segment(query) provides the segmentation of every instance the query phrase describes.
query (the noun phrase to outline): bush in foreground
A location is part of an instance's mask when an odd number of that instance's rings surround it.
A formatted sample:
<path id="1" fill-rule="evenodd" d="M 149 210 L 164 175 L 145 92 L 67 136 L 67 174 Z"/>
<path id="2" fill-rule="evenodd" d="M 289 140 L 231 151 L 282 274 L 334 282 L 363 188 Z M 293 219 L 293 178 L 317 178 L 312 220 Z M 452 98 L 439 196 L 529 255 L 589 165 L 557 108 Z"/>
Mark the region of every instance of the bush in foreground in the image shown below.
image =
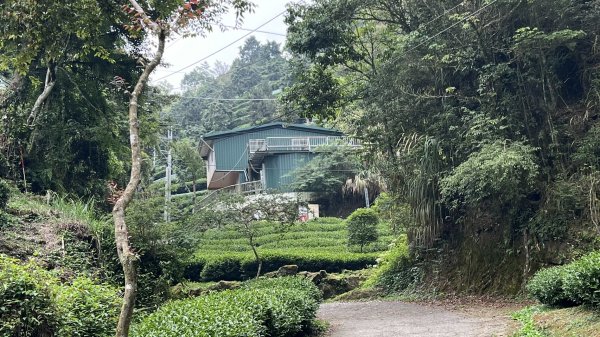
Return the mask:
<path id="1" fill-rule="evenodd" d="M 317 288 L 309 281 L 299 278 L 281 278 L 279 279 L 263 279 L 249 282 L 239 289 L 215 293 L 191 299 L 172 301 L 163 306 L 153 313 L 145 317 L 132 328 L 132 336 L 188 337 L 210 337 L 214 336 L 225 337 L 269 336 L 276 337 L 293 336 L 314 319 L 320 299 L 320 294 Z"/>
<path id="2" fill-rule="evenodd" d="M 24 337 L 35 336 L 52 336 L 59 326 L 58 312 L 53 302 L 51 290 L 51 278 L 32 263 L 22 265 L 16 260 L 0 254 L 0 336 L 20 336 Z"/>
<path id="3" fill-rule="evenodd" d="M 573 304 L 573 302 L 565 292 L 563 280 L 568 272 L 568 266 L 559 266 L 541 270 L 535 274 L 533 278 L 529 281 L 526 288 L 529 294 L 540 302 L 547 305 L 554 306 L 565 306 Z"/>
<path id="4" fill-rule="evenodd" d="M 593 252 L 567 265 L 545 269 L 538 271 L 528 284 L 527 289 L 530 294 L 544 304 L 556 306 L 563 306 L 575 304 L 584 304 L 596 307 L 600 307 L 600 252 Z"/>
<path id="5" fill-rule="evenodd" d="M 0 336 L 36 337 L 41 336 L 95 336 L 100 337 L 113 335 L 116 323 L 120 301 L 116 291 L 110 287 L 96 284 L 90 279 L 83 277 L 76 278 L 71 284 L 62 284 L 49 272 L 42 269 L 33 262 L 24 263 L 0 254 Z"/>
<path id="6" fill-rule="evenodd" d="M 568 270 L 563 279 L 565 292 L 573 301 L 597 307 L 600 307 L 600 252 L 593 252 L 569 264 Z"/>

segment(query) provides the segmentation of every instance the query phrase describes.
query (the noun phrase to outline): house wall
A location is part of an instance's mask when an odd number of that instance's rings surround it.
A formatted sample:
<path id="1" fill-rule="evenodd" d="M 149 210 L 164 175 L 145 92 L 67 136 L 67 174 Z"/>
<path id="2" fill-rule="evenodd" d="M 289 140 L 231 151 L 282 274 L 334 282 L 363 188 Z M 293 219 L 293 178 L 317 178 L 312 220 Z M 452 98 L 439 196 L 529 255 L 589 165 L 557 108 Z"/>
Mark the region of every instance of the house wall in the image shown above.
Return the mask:
<path id="1" fill-rule="evenodd" d="M 317 155 L 313 153 L 303 152 L 296 153 L 279 154 L 265 158 L 264 164 L 264 168 L 266 171 L 266 187 L 268 190 L 289 191 L 288 185 L 294 181 L 294 177 L 291 175 L 293 171 L 305 165 Z"/>
<path id="2" fill-rule="evenodd" d="M 248 159 L 247 144 L 250 139 L 263 139 L 269 137 L 291 137 L 324 136 L 331 136 L 333 133 L 324 132 L 297 130 L 282 128 L 273 128 L 249 133 L 245 133 L 225 138 L 215 140 L 213 145 L 216 155 L 216 170 L 220 171 L 227 170 L 237 170 L 241 171 L 247 168 L 248 164 Z"/>

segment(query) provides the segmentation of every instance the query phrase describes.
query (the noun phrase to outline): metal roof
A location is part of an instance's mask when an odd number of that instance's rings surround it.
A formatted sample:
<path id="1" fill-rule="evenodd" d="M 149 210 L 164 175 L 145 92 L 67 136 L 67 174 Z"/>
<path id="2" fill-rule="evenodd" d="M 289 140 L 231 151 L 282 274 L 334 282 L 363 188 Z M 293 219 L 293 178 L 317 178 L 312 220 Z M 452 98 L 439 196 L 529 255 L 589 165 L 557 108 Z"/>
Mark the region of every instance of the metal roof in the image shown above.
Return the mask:
<path id="1" fill-rule="evenodd" d="M 256 131 L 273 128 L 279 128 L 277 127 L 300 130 L 304 130 L 328 134 L 335 135 L 342 135 L 342 132 L 337 130 L 320 127 L 315 125 L 301 124 L 295 124 L 279 122 L 274 122 L 266 124 L 252 127 L 241 128 L 225 131 L 214 131 L 207 134 L 202 137 L 205 140 L 209 140 L 228 137 L 239 134 L 255 132 Z"/>

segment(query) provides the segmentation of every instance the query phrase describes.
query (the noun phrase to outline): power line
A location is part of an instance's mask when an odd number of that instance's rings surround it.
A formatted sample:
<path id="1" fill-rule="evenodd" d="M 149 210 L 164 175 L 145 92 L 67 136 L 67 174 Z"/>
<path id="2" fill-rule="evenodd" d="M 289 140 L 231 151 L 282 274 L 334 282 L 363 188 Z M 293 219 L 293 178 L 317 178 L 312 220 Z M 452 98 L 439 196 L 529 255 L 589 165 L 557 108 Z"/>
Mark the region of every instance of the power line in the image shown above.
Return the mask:
<path id="1" fill-rule="evenodd" d="M 234 45 L 238 42 L 249 36 L 273 21 L 280 16 L 287 12 L 283 11 L 278 14 L 264 23 L 252 30 L 246 34 L 223 47 L 212 53 L 178 70 L 166 75 L 161 77 L 153 82 L 157 82 L 169 77 L 173 75 L 181 72 L 195 65 L 204 61 L 213 56 L 230 47 Z"/>
<path id="2" fill-rule="evenodd" d="M 231 28 L 235 30 L 248 31 L 254 31 L 252 32 L 267 34 L 280 36 L 284 37 L 288 36 L 286 34 L 275 32 L 260 30 L 254 30 L 246 28 L 242 28 L 228 25 L 223 25 L 223 27 Z"/>

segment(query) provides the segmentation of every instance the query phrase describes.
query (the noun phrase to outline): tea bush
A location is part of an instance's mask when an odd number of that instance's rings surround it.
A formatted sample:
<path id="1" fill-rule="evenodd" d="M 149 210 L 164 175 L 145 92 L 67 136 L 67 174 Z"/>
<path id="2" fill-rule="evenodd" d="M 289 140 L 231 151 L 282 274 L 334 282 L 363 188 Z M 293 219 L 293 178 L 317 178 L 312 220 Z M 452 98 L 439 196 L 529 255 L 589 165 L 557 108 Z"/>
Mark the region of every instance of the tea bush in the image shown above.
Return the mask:
<path id="1" fill-rule="evenodd" d="M 565 306 L 573 304 L 573 302 L 565 292 L 563 281 L 569 269 L 568 266 L 558 266 L 541 270 L 535 274 L 533 278 L 529 281 L 526 288 L 529 294 L 544 304 L 554 306 Z"/>
<path id="2" fill-rule="evenodd" d="M 119 308 L 120 300 L 115 289 L 103 285 L 98 285 L 88 278 L 77 278 L 70 284 L 63 284 L 49 272 L 42 269 L 33 262 L 24 263 L 0 254 L 0 323 L 0 336 L 36 337 L 41 336 L 94 336 L 101 337 L 113 335 Z"/>
<path id="3" fill-rule="evenodd" d="M 307 271 L 316 271 L 325 270 L 329 272 L 339 272 L 345 269 L 350 270 L 362 269 L 375 264 L 378 253 L 358 253 L 319 251 L 312 251 L 304 249 L 290 249 L 288 250 L 260 250 L 261 258 L 263 262 L 262 271 L 267 272 L 274 271 L 282 266 L 292 264 L 298 265 L 300 270 Z M 256 274 L 257 264 L 251 252 L 229 252 L 218 254 L 202 254 L 192 259 L 186 269 L 186 277 L 194 281 L 200 280 L 204 281 L 237 280 L 249 279 Z"/>
<path id="4" fill-rule="evenodd" d="M 153 313 L 145 317 L 137 324 L 132 327 L 132 336 L 185 337 L 189 336 L 200 337 L 218 336 L 223 337 L 266 336 L 277 337 L 292 336 L 299 332 L 303 326 L 314 320 L 320 299 L 319 291 L 312 283 L 304 279 L 296 278 L 282 278 L 280 279 L 266 279 L 249 282 L 239 289 L 215 293 L 191 299 L 172 301 L 163 306 Z"/>
<path id="5" fill-rule="evenodd" d="M 31 337 L 51 335 L 55 333 L 59 325 L 58 311 L 53 301 L 51 285 L 55 280 L 47 273 L 38 268 L 32 263 L 21 265 L 19 261 L 0 254 L 0 323 L 0 336 L 10 336 Z"/>
<path id="6" fill-rule="evenodd" d="M 600 307 L 600 252 L 593 252 L 566 265 L 538 271 L 528 284 L 527 289 L 532 296 L 536 298 L 541 302 L 548 305 L 559 305 L 584 304 L 596 307 Z"/>
<path id="7" fill-rule="evenodd" d="M 575 261 L 569 265 L 568 273 L 565 273 L 563 281 L 564 283 L 564 290 L 571 300 L 585 304 L 600 307 L 600 252 L 593 252 Z"/>
<path id="8" fill-rule="evenodd" d="M 117 295 L 117 290 L 108 286 L 95 284 L 91 279 L 83 277 L 78 277 L 68 286 L 60 286 L 56 287 L 56 293 L 55 302 L 60 314 L 61 324 L 59 330 L 59 336 L 81 337 L 88 336 L 109 336 L 113 335 L 117 322 L 121 300 Z"/>
<path id="9" fill-rule="evenodd" d="M 224 257 L 213 260 L 210 260 L 205 263 L 200 275 L 201 280 L 212 280 L 216 281 L 221 280 L 241 280 L 241 260 L 234 257 Z"/>

